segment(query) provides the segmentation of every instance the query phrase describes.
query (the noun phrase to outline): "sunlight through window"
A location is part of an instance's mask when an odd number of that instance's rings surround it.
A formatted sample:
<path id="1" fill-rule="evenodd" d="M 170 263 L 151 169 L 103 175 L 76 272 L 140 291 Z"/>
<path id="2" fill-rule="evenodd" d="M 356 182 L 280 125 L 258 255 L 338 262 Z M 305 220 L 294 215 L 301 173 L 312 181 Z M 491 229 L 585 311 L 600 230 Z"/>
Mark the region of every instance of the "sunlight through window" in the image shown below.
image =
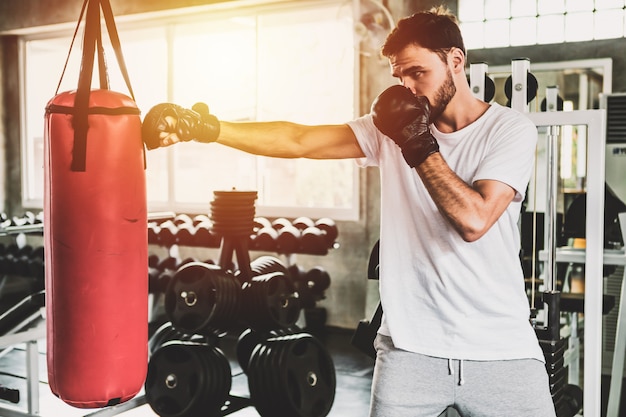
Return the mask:
<path id="1" fill-rule="evenodd" d="M 471 49 L 587 41 L 597 39 L 607 39 L 625 37 L 626 7 L 625 0 L 483 0 L 458 0 L 458 14 L 467 49 Z"/>
<path id="2" fill-rule="evenodd" d="M 351 8 L 328 2 L 314 4 L 294 3 L 280 7 L 261 7 L 208 13 L 148 24 L 119 26 L 123 51 L 137 103 L 143 115 L 156 103 L 173 102 L 189 108 L 198 101 L 206 102 L 219 119 L 238 121 L 286 120 L 308 124 L 343 123 L 355 117 L 356 53 L 354 47 Z M 171 210 L 179 212 L 207 212 L 215 190 L 241 189 L 258 191 L 257 211 L 267 216 L 325 215 L 339 220 L 356 219 L 358 215 L 358 191 L 357 170 L 353 161 L 314 161 L 261 158 L 215 144 L 187 143 L 147 152 L 147 185 L 150 211 Z M 41 205 L 43 198 L 43 108 L 54 93 L 71 39 L 71 33 L 64 37 L 48 38 L 43 34 L 23 38 L 25 125 L 23 141 L 26 167 L 24 197 L 27 206 Z M 80 38 L 73 53 L 60 91 L 75 89 L 80 65 Z M 112 90 L 128 92 L 111 52 L 107 51 Z M 92 85 L 97 87 L 97 70 Z"/>

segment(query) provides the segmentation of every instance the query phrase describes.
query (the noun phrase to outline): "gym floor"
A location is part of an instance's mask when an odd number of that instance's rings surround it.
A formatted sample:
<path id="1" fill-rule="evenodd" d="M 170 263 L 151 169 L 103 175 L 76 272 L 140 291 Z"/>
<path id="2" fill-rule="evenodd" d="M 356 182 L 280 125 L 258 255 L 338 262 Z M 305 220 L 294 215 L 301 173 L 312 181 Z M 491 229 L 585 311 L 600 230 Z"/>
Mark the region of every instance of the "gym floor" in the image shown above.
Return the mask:
<path id="1" fill-rule="evenodd" d="M 325 346 L 333 359 L 337 377 L 335 398 L 329 416 L 334 417 L 362 417 L 367 415 L 373 365 L 373 360 L 356 350 L 350 343 L 352 332 L 346 329 L 326 328 L 322 331 L 313 333 Z M 39 416 L 44 417 L 101 417 L 117 415 L 124 417 L 157 417 L 148 404 L 138 405 L 128 409 L 129 404 L 121 404 L 125 408 L 117 410 L 110 408 L 99 410 L 85 410 L 71 407 L 52 395 L 47 384 L 45 349 L 45 341 L 40 341 L 39 346 Z M 22 344 L 0 354 L 0 388 L 19 389 L 21 398 L 18 404 L 0 401 L 0 417 L 23 415 L 27 411 L 26 388 L 26 351 Z M 220 347 L 229 359 L 233 375 L 231 395 L 242 397 L 248 397 L 247 377 L 242 373 L 235 356 L 236 338 L 227 336 L 220 340 Z M 227 414 L 235 417 L 259 417 L 258 413 L 251 405 L 240 410 Z M 610 377 L 602 376 L 602 416 L 605 415 Z M 626 416 L 626 379 L 623 385 L 620 416 Z M 142 398 L 140 393 L 132 402 Z"/>
<path id="2" fill-rule="evenodd" d="M 362 417 L 368 414 L 369 396 L 373 367 L 373 360 L 355 349 L 350 343 L 352 332 L 348 330 L 331 328 L 314 334 L 324 345 L 331 355 L 336 371 L 336 390 L 330 416 L 341 417 Z M 18 346 L 0 357 L 0 387 L 20 389 L 20 402 L 16 405 L 0 400 L 0 416 L 12 415 L 10 410 L 27 411 L 26 391 L 26 352 L 23 346 Z M 40 341 L 39 346 L 39 377 L 41 382 L 39 386 L 39 414 L 43 417 L 61 417 L 104 416 L 103 410 L 82 410 L 71 407 L 52 395 L 46 382 L 47 378 L 45 350 L 45 341 Z M 236 338 L 227 336 L 220 340 L 220 347 L 229 359 L 233 375 L 231 395 L 247 398 L 249 394 L 246 375 L 242 373 L 235 356 Z M 124 417 L 150 417 L 157 416 L 147 403 L 125 411 L 112 414 L 107 413 L 106 416 L 117 415 Z M 258 412 L 250 406 L 228 414 L 234 417 L 259 417 Z"/>

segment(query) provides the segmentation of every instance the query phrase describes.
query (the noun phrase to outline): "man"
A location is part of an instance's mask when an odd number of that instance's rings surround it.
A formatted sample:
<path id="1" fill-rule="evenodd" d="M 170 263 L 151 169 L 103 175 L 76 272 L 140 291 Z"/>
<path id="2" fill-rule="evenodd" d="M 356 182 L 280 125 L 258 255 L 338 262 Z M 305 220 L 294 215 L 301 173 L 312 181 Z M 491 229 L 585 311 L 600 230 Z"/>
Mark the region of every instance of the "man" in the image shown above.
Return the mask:
<path id="1" fill-rule="evenodd" d="M 400 20 L 381 49 L 400 84 L 389 88 L 376 99 L 369 114 L 343 125 L 306 126 L 287 122 L 221 123 L 204 108 L 197 108 L 199 115 L 168 104 L 156 106 L 144 120 L 144 137 L 149 147 L 164 146 L 189 139 L 219 143 L 254 154 L 290 158 L 356 158 L 361 166 L 379 165 L 381 178 L 380 292 L 384 315 L 375 344 L 377 355 L 372 388 L 371 416 L 437 416 L 451 405 L 463 416 L 549 417 L 555 415 L 542 353 L 529 320 L 529 309 L 519 257 L 518 215 L 532 168 L 537 132 L 531 121 L 513 110 L 473 98 L 465 76 L 466 52 L 456 19 L 441 7 Z"/>

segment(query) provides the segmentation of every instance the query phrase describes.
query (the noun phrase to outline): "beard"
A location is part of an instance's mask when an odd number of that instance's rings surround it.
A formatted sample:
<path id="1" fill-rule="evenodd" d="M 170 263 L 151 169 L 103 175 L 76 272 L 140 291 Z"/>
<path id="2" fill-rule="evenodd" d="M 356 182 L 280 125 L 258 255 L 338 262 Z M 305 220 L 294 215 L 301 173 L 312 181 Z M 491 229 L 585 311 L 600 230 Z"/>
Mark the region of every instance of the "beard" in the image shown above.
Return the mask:
<path id="1" fill-rule="evenodd" d="M 446 78 L 435 94 L 433 101 L 431 104 L 430 121 L 433 122 L 439 118 L 447 106 L 456 93 L 456 87 L 453 80 L 452 75 L 449 68 L 447 68 L 447 74 Z"/>

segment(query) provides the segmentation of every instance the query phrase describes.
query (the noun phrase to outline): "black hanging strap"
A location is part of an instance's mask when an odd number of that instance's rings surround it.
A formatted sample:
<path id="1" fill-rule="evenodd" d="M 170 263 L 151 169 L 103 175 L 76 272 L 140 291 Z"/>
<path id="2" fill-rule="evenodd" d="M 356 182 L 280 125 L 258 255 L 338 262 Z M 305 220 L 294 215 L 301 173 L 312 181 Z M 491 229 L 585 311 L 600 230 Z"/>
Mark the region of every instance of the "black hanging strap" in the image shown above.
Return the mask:
<path id="1" fill-rule="evenodd" d="M 72 162 L 71 167 L 72 171 L 85 171 L 86 167 L 86 148 L 88 125 L 88 114 L 91 83 L 93 72 L 93 67 L 97 41 L 100 30 L 100 9 L 98 0 L 86 0 L 87 4 L 86 20 L 84 37 L 82 59 L 82 64 L 74 103 L 75 111 L 72 118 L 74 131 L 74 141 L 72 155 Z"/>
<path id="2" fill-rule="evenodd" d="M 57 90 L 57 94 L 64 76 L 71 52 L 79 27 L 84 15 L 86 14 L 81 67 L 75 100 L 72 120 L 74 129 L 74 142 L 71 169 L 75 171 L 84 171 L 86 167 L 86 153 L 88 124 L 89 102 L 95 54 L 98 58 L 99 81 L 101 89 L 109 89 L 109 82 L 102 37 L 101 16 L 101 10 L 116 58 L 130 95 L 134 101 L 135 99 L 127 69 L 122 53 L 120 41 L 109 0 L 85 0 L 82 7 L 78 24 L 70 48 Z"/>
<path id="3" fill-rule="evenodd" d="M 111 7 L 109 0 L 100 0 L 107 29 L 116 58 L 127 87 L 132 99 L 136 101 L 123 55 L 120 42 Z"/>

